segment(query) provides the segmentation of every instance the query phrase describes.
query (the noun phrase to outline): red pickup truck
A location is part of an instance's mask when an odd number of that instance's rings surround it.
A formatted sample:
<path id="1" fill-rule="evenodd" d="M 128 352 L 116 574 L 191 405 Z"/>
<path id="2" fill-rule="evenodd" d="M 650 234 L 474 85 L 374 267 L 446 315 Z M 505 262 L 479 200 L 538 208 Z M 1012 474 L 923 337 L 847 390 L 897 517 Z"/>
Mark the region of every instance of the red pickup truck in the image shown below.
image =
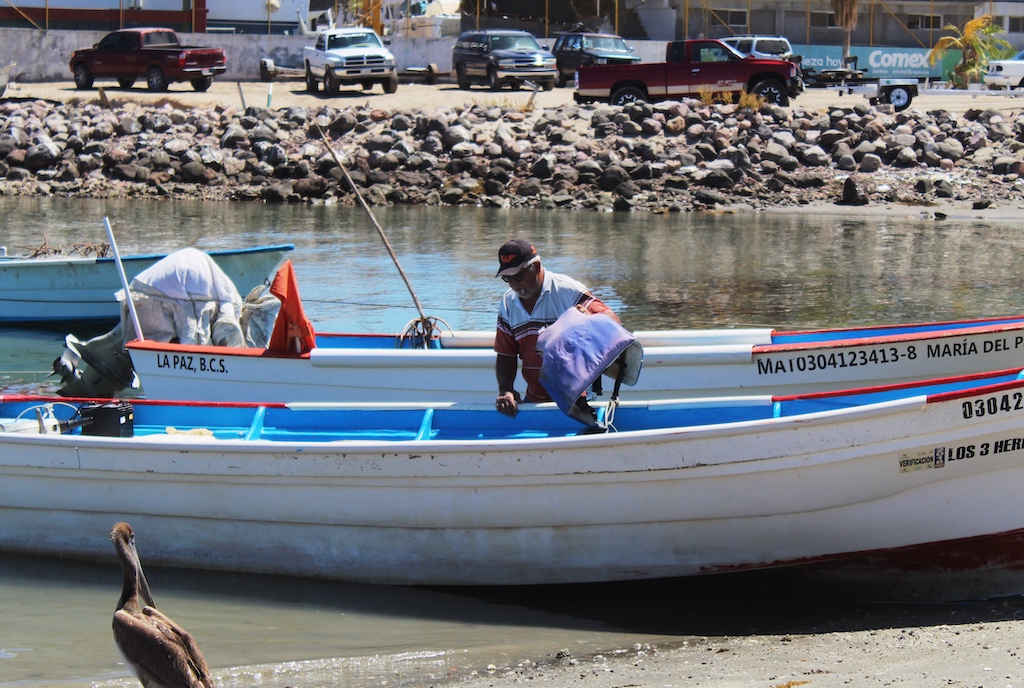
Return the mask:
<path id="1" fill-rule="evenodd" d="M 582 67 L 576 72 L 575 100 L 582 103 L 600 101 L 622 106 L 636 100 L 653 101 L 697 97 L 701 90 L 719 93 L 744 91 L 758 95 L 775 104 L 785 106 L 804 89 L 798 66 L 789 60 L 746 58 L 722 42 L 711 39 L 689 39 L 670 42 L 666 50 L 666 63 L 611 64 Z"/>
<path id="2" fill-rule="evenodd" d="M 182 47 L 175 32 L 161 28 L 132 28 L 112 32 L 91 48 L 78 50 L 71 55 L 70 66 L 77 89 L 90 89 L 96 79 L 115 79 L 122 88 L 130 88 L 139 77 L 144 77 L 149 91 L 166 91 L 169 83 L 189 81 L 196 91 L 206 91 L 211 84 L 214 76 L 226 70 L 226 52 L 220 48 Z"/>

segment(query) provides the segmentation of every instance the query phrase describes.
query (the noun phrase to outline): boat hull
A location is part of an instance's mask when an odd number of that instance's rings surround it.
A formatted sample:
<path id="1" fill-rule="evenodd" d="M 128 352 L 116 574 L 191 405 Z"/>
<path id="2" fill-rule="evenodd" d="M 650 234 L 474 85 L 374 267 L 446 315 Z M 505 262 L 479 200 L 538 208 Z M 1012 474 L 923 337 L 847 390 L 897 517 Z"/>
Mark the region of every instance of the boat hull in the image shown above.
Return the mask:
<path id="1" fill-rule="evenodd" d="M 264 439 L 258 432 L 246 439 L 159 433 L 130 438 L 0 434 L 0 550 L 108 559 L 105 535 L 114 521 L 126 520 L 147 537 L 146 559 L 156 564 L 391 584 L 468 585 L 519 585 L 664 578 L 890 557 L 884 571 L 944 580 L 953 574 L 978 581 L 970 590 L 958 586 L 952 598 L 1024 593 L 1024 501 L 1024 382 L 1017 380 L 970 391 L 896 399 L 859 408 L 829 410 L 829 397 L 819 401 L 817 411 L 796 416 L 577 436 L 569 420 L 562 431 L 534 437 L 514 423 L 530 423 L 530 411 L 517 421 L 489 411 L 492 428 L 510 427 L 503 439 L 359 440 Z M 679 404 L 714 416 L 732 400 L 693 400 Z M 631 407 L 623 404 L 616 417 L 629 426 Z M 771 398 L 748 403 L 776 409 L 781 402 Z M 929 585 L 929 599 L 942 597 Z"/>
<path id="2" fill-rule="evenodd" d="M 110 323 L 117 322 L 120 316 L 120 305 L 114 296 L 122 287 L 114 258 L 0 258 L 0 324 L 40 324 L 58 322 L 83 322 Z M 267 279 L 286 253 L 294 248 L 291 244 L 239 250 L 209 251 L 210 255 L 243 294 Z M 122 261 L 129 280 L 165 256 L 161 254 L 122 257 Z"/>
<path id="3" fill-rule="evenodd" d="M 636 333 L 644 347 L 643 369 L 636 386 L 622 388 L 622 398 L 665 399 L 690 396 L 798 393 L 931 378 L 1015 367 L 1024 363 L 1024 317 L 993 320 L 800 333 L 775 333 L 770 330 L 653 331 Z M 159 399 L 195 399 L 225 401 L 251 399 L 280 402 L 387 402 L 391 401 L 480 402 L 495 395 L 493 333 L 476 332 L 443 337 L 436 349 L 395 349 L 395 337 L 318 334 L 318 347 L 303 357 L 257 350 L 186 346 L 147 341 L 128 344 L 131 359 L 146 396 Z"/>

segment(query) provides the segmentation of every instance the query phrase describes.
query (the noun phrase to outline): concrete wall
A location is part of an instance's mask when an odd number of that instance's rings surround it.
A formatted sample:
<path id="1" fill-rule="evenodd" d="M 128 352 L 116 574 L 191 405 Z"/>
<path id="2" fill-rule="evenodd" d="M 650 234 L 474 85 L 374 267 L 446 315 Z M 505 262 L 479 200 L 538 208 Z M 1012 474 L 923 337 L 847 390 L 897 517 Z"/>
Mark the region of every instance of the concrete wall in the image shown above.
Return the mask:
<path id="1" fill-rule="evenodd" d="M 84 31 L 41 31 L 33 29 L 5 29 L 0 29 L 0 66 L 16 61 L 15 80 L 22 82 L 70 81 L 71 75 L 68 65 L 71 53 L 76 49 L 90 46 L 100 40 L 106 32 Z M 280 66 L 302 67 L 302 48 L 313 43 L 312 36 L 293 35 L 217 34 L 178 34 L 183 45 L 222 47 L 226 50 L 228 70 L 220 79 L 231 81 L 258 81 L 260 59 L 269 57 Z M 455 38 L 396 38 L 392 39 L 390 47 L 395 55 L 399 72 L 433 63 L 445 74 L 451 70 L 451 53 Z M 665 41 L 629 41 L 635 52 L 648 62 L 663 61 L 665 52 Z"/>

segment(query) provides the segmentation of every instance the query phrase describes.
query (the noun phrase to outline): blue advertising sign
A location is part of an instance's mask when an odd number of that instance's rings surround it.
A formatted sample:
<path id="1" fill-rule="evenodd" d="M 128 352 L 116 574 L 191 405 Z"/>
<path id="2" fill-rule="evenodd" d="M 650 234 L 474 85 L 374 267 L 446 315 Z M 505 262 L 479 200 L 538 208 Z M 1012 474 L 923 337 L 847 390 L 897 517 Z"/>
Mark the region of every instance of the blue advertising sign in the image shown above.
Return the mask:
<path id="1" fill-rule="evenodd" d="M 929 50 L 922 48 L 851 46 L 851 55 L 858 58 L 857 68 L 866 72 L 865 76 L 876 78 L 899 78 L 944 79 L 946 74 L 960 59 L 960 51 L 949 51 L 942 60 L 933 65 L 929 64 L 927 57 Z M 793 45 L 794 54 L 803 56 L 802 66 L 817 71 L 843 68 L 842 53 L 842 46 L 800 45 Z"/>

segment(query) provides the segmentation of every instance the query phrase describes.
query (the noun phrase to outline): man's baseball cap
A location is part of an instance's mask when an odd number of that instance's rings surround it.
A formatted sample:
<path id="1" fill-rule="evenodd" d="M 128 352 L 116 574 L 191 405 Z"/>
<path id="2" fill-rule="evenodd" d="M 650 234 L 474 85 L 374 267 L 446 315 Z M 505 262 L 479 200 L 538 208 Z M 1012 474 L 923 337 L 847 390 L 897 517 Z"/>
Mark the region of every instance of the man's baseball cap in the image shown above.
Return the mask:
<path id="1" fill-rule="evenodd" d="M 499 269 L 495 277 L 514 275 L 519 272 L 526 263 L 538 257 L 537 249 L 525 239 L 514 239 L 505 243 L 499 250 L 498 256 L 499 260 Z"/>

